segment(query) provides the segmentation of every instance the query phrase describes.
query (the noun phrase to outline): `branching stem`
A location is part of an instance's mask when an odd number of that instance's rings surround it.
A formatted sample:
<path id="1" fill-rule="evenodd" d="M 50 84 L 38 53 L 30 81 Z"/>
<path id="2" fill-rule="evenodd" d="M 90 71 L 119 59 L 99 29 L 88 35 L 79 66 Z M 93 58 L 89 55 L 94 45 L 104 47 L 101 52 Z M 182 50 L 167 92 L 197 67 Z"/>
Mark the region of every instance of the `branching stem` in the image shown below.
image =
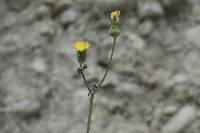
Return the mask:
<path id="1" fill-rule="evenodd" d="M 104 74 L 102 79 L 99 83 L 95 89 L 95 86 L 92 86 L 92 88 L 90 88 L 89 84 L 85 76 L 83 70 L 81 73 L 83 79 L 86 86 L 87 86 L 89 93 L 88 92 L 89 100 L 89 110 L 87 122 L 87 126 L 86 133 L 90 133 L 91 121 L 93 109 L 94 102 L 94 98 L 96 91 L 100 88 L 104 81 L 106 77 L 111 66 L 111 63 L 114 52 L 116 42 L 116 38 L 114 38 L 113 45 L 112 44 L 112 49 L 110 57 L 107 68 Z"/>
<path id="2" fill-rule="evenodd" d="M 95 91 L 95 92 L 100 88 L 104 81 L 106 77 L 111 66 L 111 63 L 114 52 L 116 42 L 116 38 L 114 38 L 113 45 L 112 44 L 112 49 L 110 57 L 107 68 L 102 79 L 99 84 L 96 90 Z"/>

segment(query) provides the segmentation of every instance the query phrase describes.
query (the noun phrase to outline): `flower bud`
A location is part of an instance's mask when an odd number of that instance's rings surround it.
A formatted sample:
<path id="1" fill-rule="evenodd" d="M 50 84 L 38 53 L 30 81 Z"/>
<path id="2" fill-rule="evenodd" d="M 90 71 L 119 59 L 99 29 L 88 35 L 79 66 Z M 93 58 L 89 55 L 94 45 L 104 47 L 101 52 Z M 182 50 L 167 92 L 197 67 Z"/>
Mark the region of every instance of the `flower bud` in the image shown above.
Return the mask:
<path id="1" fill-rule="evenodd" d="M 111 22 L 110 35 L 115 38 L 119 36 L 120 34 L 119 21 L 120 11 L 118 10 L 111 12 Z"/>
<path id="2" fill-rule="evenodd" d="M 111 25 L 110 34 L 111 36 L 116 38 L 117 37 L 121 34 L 120 33 L 119 25 L 115 25 L 113 24 Z"/>

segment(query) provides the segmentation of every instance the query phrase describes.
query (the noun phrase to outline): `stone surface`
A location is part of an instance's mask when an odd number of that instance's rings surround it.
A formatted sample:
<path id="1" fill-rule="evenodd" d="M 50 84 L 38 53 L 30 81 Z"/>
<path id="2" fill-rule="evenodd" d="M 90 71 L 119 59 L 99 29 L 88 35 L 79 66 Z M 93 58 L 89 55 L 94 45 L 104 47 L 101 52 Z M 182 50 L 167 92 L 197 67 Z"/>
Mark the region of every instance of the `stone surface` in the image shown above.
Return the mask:
<path id="1" fill-rule="evenodd" d="M 127 42 L 128 40 L 130 44 L 133 44 L 131 45 L 129 46 L 135 49 L 140 50 L 141 50 L 145 47 L 146 43 L 139 35 L 132 33 L 128 32 L 127 31 L 125 35 L 127 38 Z"/>
<path id="2" fill-rule="evenodd" d="M 11 113 L 9 112 L 14 113 L 18 113 L 25 116 L 31 115 L 35 113 L 39 112 L 40 107 L 40 103 L 33 100 L 22 100 L 24 101 L 19 101 L 15 103 L 13 103 L 10 105 L 8 105 L 5 107 L 0 108 L 0 112 Z"/>
<path id="3" fill-rule="evenodd" d="M 138 86 L 133 84 L 127 83 L 122 83 L 124 84 L 120 84 L 116 87 L 115 92 L 122 97 L 130 98 L 134 98 L 135 96 L 139 96 L 143 94 L 144 93 L 142 89 Z"/>
<path id="4" fill-rule="evenodd" d="M 28 0 L 21 0 L 17 1 L 13 0 L 8 0 L 6 1 L 8 6 L 8 7 L 12 9 L 12 10 L 19 11 L 23 10 L 26 6 L 29 6 L 27 5 L 31 2 Z"/>
<path id="5" fill-rule="evenodd" d="M 88 98 L 88 94 L 87 90 L 79 90 L 81 91 L 77 91 L 75 94 L 74 92 L 73 101 L 74 108 L 73 109 L 74 113 L 80 117 L 81 115 L 83 118 L 83 113 L 84 115 L 87 111 L 87 108 L 89 104 L 88 105 L 89 100 Z"/>
<path id="6" fill-rule="evenodd" d="M 77 11 L 73 9 L 69 9 L 69 10 L 64 11 L 61 15 L 59 20 L 62 25 L 67 25 L 71 23 L 75 22 L 75 20 L 76 20 L 78 16 L 78 12 Z"/>
<path id="7" fill-rule="evenodd" d="M 148 20 L 144 22 L 139 26 L 139 29 L 138 29 L 141 36 L 147 36 L 151 34 L 153 30 L 153 25 L 152 21 L 149 20 L 148 22 Z"/>
<path id="8" fill-rule="evenodd" d="M 38 19 L 39 18 L 40 19 L 45 17 L 49 17 L 50 15 L 50 8 L 49 7 L 45 5 L 42 5 L 38 7 L 36 13 L 35 13 Z"/>
<path id="9" fill-rule="evenodd" d="M 192 119 L 193 121 L 196 116 L 196 112 L 197 113 L 195 108 L 191 106 L 187 105 L 185 106 L 174 116 L 165 124 L 167 125 L 164 125 L 162 129 L 162 133 L 176 133 L 181 132 L 184 128 L 185 127 L 189 125 L 190 123 L 191 125 Z"/>
<path id="10" fill-rule="evenodd" d="M 160 133 L 162 129 L 166 132 L 171 131 L 185 133 L 199 133 L 200 121 L 199 122 L 200 85 L 199 14 L 199 0 L 96 0 L 0 0 L 0 111 L 1 115 L 0 120 L 0 133 L 63 133 L 67 131 L 69 133 L 77 133 L 85 131 L 88 108 L 88 91 L 82 80 L 81 76 L 76 73 L 78 64 L 76 56 L 76 52 L 73 48 L 74 41 L 88 41 L 91 45 L 87 52 L 87 58 L 86 62 L 89 68 L 85 71 L 86 78 L 90 81 L 98 82 L 104 74 L 111 48 L 113 38 L 109 36 L 110 22 L 110 12 L 115 9 L 121 9 L 120 24 L 120 35 L 117 39 L 116 46 L 110 70 L 102 88 L 96 93 L 91 132 L 100 133 L 109 133 L 113 132 L 120 133 Z M 196 111 L 199 115 L 194 115 Z"/>
<path id="11" fill-rule="evenodd" d="M 124 123 L 122 120 L 121 122 L 119 121 L 117 122 L 113 122 L 111 126 L 109 126 L 108 130 L 109 131 L 105 133 L 113 132 L 118 133 L 122 133 L 126 130 L 127 133 L 131 133 L 135 132 L 142 133 L 149 133 L 147 125 L 146 125 L 142 123 L 140 123 L 132 125 L 131 124 L 129 125 L 128 123 Z M 114 126 L 115 125 L 117 126 Z"/>
<path id="12" fill-rule="evenodd" d="M 192 11 L 192 18 L 197 21 L 199 21 L 200 19 L 200 3 L 195 3 L 195 4 Z"/>
<path id="13" fill-rule="evenodd" d="M 31 65 L 31 66 L 36 72 L 43 73 L 46 71 L 47 67 L 45 60 L 42 58 L 38 57 L 35 59 L 34 60 Z"/>
<path id="14" fill-rule="evenodd" d="M 186 30 L 185 32 L 185 36 L 190 43 L 196 45 L 198 47 L 200 47 L 200 39 L 198 35 L 200 34 L 200 25 L 198 25 L 193 27 L 192 27 Z"/>
<path id="15" fill-rule="evenodd" d="M 139 8 L 138 12 L 140 17 L 142 18 L 151 17 L 160 17 L 164 15 L 164 11 L 161 5 L 157 1 L 153 0 L 141 0 L 143 1 L 139 1 L 138 8 Z"/>
<path id="16" fill-rule="evenodd" d="M 168 106 L 167 106 L 163 109 L 163 113 L 167 115 L 175 113 L 178 109 L 178 107 L 174 105 L 170 105 Z"/>

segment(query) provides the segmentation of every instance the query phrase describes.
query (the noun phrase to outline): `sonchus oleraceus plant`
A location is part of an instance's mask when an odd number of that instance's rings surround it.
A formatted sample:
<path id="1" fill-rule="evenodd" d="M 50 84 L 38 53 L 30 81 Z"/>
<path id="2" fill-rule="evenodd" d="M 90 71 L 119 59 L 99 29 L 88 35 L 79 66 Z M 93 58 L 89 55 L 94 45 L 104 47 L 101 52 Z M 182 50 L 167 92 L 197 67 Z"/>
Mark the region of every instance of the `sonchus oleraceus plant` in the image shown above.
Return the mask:
<path id="1" fill-rule="evenodd" d="M 96 83 L 89 83 L 85 76 L 84 72 L 87 68 L 86 59 L 87 50 L 89 49 L 90 45 L 88 42 L 82 41 L 78 41 L 74 43 L 74 49 L 76 50 L 77 54 L 77 60 L 79 64 L 79 66 L 77 69 L 78 74 L 80 74 L 81 75 L 86 86 L 88 90 L 89 102 L 89 110 L 88 114 L 87 123 L 86 133 L 90 133 L 91 123 L 92 114 L 93 110 L 94 98 L 96 93 L 101 87 L 104 81 L 105 80 L 111 65 L 111 63 L 113 56 L 117 38 L 120 34 L 119 22 L 120 16 L 120 10 L 114 10 L 116 11 L 112 11 L 110 15 L 111 15 L 111 21 L 110 34 L 113 39 L 112 49 L 111 52 L 107 67 L 105 72 L 102 78 L 98 84 Z"/>

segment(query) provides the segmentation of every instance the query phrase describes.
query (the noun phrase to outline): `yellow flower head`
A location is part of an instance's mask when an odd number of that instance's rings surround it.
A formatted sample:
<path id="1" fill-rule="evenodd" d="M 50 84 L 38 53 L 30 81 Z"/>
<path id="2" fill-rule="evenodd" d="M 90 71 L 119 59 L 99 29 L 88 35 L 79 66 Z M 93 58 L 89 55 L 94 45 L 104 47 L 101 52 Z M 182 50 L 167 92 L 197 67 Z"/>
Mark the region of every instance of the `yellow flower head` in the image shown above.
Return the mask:
<path id="1" fill-rule="evenodd" d="M 90 44 L 88 42 L 78 41 L 76 43 L 75 41 L 74 48 L 77 50 L 75 51 L 81 52 L 86 51 L 90 46 Z"/>
<path id="2" fill-rule="evenodd" d="M 116 11 L 112 11 L 111 14 L 111 19 L 113 20 L 115 18 L 119 18 L 120 14 L 120 10 L 114 10 Z"/>

